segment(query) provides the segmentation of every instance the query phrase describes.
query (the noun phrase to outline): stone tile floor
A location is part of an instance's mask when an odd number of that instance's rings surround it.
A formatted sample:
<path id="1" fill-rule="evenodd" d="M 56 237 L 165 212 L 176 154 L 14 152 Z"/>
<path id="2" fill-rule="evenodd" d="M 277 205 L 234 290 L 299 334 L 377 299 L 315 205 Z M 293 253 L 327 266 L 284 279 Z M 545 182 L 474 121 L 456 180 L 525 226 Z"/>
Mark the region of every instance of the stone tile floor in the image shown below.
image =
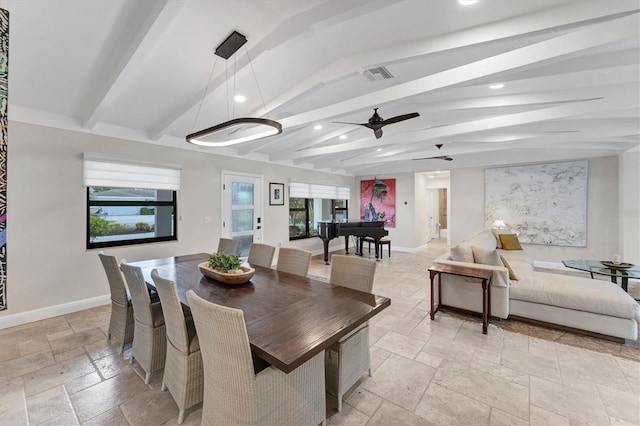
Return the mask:
<path id="1" fill-rule="evenodd" d="M 447 247 L 436 242 L 415 254 L 393 252 L 391 260 L 385 256 L 378 265 L 374 293 L 392 297 L 392 305 L 370 322 L 373 377 L 364 379 L 348 394 L 342 413 L 337 413 L 335 401 L 328 399 L 328 425 L 335 425 L 501 425 L 640 424 L 640 351 L 636 342 L 618 344 L 512 321 L 493 322 L 487 335 L 482 334 L 479 318 L 445 312 L 439 313 L 434 321 L 429 320 L 429 287 L 426 270 Z M 105 339 L 111 307 L 104 306 L 0 331 L 0 425 L 172 425 L 177 423 L 177 407 L 168 392 L 160 391 L 162 372 L 153 373 L 150 385 L 144 385 L 139 367 L 129 364 L 129 348 L 123 356 L 117 353 L 117 345 Z M 314 257 L 309 274 L 328 278 L 329 270 L 320 257 Z M 188 411 L 184 424 L 200 424 L 201 409 L 200 404 Z"/>

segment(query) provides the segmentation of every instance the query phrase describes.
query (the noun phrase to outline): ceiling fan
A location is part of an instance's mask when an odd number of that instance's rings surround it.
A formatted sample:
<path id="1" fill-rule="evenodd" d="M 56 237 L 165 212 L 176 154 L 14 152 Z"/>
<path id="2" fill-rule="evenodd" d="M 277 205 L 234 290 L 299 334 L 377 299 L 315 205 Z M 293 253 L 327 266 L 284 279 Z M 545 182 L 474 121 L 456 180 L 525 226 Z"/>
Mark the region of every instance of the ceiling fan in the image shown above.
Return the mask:
<path id="1" fill-rule="evenodd" d="M 422 158 L 415 158 L 411 160 L 416 160 L 435 159 L 447 161 L 453 161 L 453 158 L 449 156 L 445 155 L 441 155 L 443 156 L 426 157 Z M 439 150 L 444 145 L 442 144 L 437 144 L 435 145 Z"/>
<path id="2" fill-rule="evenodd" d="M 416 112 L 397 116 L 384 120 L 377 112 L 378 108 L 374 108 L 374 113 L 370 119 L 369 117 L 368 123 L 362 123 L 340 122 L 336 121 L 333 123 L 360 125 L 368 128 L 373 130 L 376 138 L 377 139 L 381 138 L 383 134 L 382 127 L 386 125 L 397 123 L 403 121 L 414 118 L 420 115 Z"/>

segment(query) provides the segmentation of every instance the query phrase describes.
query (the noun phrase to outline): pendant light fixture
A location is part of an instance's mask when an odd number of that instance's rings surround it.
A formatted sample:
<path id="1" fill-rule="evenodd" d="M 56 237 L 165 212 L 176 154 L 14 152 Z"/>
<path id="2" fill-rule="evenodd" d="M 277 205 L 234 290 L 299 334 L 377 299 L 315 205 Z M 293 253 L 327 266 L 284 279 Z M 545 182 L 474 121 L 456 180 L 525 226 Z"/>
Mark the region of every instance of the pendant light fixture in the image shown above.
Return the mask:
<path id="1" fill-rule="evenodd" d="M 197 145 L 209 147 L 223 147 L 276 135 L 282 133 L 282 125 L 276 121 L 265 118 L 247 117 L 243 118 L 233 118 L 227 121 L 190 134 L 186 136 L 187 142 Z M 227 60 L 241 48 L 247 41 L 246 37 L 234 30 L 215 50 L 215 55 Z M 247 57 L 266 115 L 267 113 L 266 107 L 248 52 L 245 47 Z M 196 123 L 206 96 L 206 87 L 194 123 Z M 234 70 L 234 91 L 235 89 L 235 68 Z M 215 70 L 216 61 L 210 74 Z"/>

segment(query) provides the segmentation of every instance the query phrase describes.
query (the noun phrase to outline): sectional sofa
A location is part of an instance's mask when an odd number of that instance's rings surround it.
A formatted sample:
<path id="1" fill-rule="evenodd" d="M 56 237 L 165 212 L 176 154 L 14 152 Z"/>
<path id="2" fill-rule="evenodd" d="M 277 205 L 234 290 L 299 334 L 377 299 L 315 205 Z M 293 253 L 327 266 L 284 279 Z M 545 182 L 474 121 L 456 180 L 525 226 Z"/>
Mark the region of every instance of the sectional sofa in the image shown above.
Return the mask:
<path id="1" fill-rule="evenodd" d="M 438 257 L 434 263 L 476 267 L 493 271 L 491 297 L 492 316 L 500 318 L 517 317 L 534 321 L 597 334 L 601 337 L 636 340 L 638 336 L 638 323 L 640 319 L 640 305 L 619 286 L 609 281 L 536 271 L 531 257 L 525 250 L 505 250 L 498 247 L 500 239 L 491 231 L 484 231 L 452 248 L 450 252 Z M 482 289 L 474 280 L 442 273 L 441 298 L 443 305 L 474 312 L 482 312 Z M 505 262 L 511 267 L 511 277 L 508 268 L 503 266 Z"/>

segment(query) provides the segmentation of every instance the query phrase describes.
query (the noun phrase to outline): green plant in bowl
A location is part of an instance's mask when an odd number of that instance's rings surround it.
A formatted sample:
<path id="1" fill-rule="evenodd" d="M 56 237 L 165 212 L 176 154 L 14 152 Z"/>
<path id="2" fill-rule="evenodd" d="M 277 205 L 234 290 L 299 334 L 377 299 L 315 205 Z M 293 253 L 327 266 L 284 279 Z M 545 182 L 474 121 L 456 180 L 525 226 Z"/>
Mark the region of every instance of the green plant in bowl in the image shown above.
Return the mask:
<path id="1" fill-rule="evenodd" d="M 217 270 L 224 273 L 232 272 L 240 269 L 241 263 L 239 256 L 234 254 L 220 253 L 215 253 L 209 256 L 209 267 Z"/>

